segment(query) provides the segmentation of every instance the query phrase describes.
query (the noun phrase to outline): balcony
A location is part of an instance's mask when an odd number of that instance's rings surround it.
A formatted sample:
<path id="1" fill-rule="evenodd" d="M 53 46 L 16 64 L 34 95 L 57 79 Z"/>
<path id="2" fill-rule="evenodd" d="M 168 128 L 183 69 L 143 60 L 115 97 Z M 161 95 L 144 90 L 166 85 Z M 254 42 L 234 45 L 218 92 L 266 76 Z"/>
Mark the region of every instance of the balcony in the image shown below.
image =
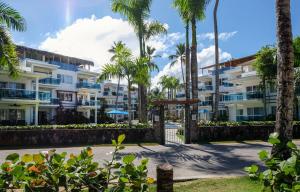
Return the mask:
<path id="1" fill-rule="evenodd" d="M 78 84 L 77 82 L 77 88 L 78 88 L 81 89 L 79 88 L 94 89 L 100 89 L 101 88 L 100 84 L 94 83 L 83 82 L 79 82 Z"/>
<path id="2" fill-rule="evenodd" d="M 4 88 L 0 89 L 0 98 L 3 99 L 13 99 L 30 100 L 35 100 L 36 98 L 36 91 L 27 90 L 23 89 L 9 89 Z M 39 100 L 44 101 L 50 101 L 51 96 L 50 92 L 38 92 L 38 94 Z"/>
<path id="3" fill-rule="evenodd" d="M 60 81 L 61 83 L 60 79 L 52 78 L 43 78 L 45 79 L 40 79 L 39 82 L 40 84 L 47 85 L 52 85 L 56 86 L 60 85 Z"/>
<path id="4" fill-rule="evenodd" d="M 260 92 L 247 92 L 243 93 L 239 93 L 233 94 L 223 95 L 223 101 L 226 102 L 230 102 L 243 101 L 256 100 L 260 99 L 259 100 L 263 98 L 263 94 Z"/>
<path id="5" fill-rule="evenodd" d="M 210 92 L 213 91 L 213 86 L 211 85 L 201 85 L 203 86 L 199 86 L 198 90 L 202 92 L 208 92 L 206 91 Z"/>

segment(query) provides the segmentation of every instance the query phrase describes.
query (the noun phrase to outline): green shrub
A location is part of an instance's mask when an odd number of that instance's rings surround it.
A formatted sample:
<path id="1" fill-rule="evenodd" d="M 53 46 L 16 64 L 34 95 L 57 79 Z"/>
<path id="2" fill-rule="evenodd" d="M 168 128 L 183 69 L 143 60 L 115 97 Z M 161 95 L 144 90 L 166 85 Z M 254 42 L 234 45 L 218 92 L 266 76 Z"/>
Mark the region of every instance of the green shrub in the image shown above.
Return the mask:
<path id="1" fill-rule="evenodd" d="M 61 125 L 42 125 L 34 126 L 36 125 L 20 126 L 0 126 L 0 130 L 36 130 L 55 129 L 94 129 L 113 128 L 118 128 L 116 129 L 125 128 L 129 128 L 129 125 L 127 124 L 123 124 L 119 123 L 119 124 L 114 123 L 112 124 L 96 124 L 98 125 L 92 124 L 79 124 Z M 139 123 L 137 124 L 131 125 L 130 129 L 131 128 L 139 128 L 141 129 L 150 127 L 150 125 L 146 124 Z"/>
<path id="2" fill-rule="evenodd" d="M 271 155 L 265 150 L 259 152 L 259 157 L 265 165 L 267 169 L 265 171 L 261 172 L 259 167 L 257 165 L 253 165 L 245 168 L 249 175 L 251 179 L 260 180 L 264 186 L 264 190 L 270 190 L 276 192 L 293 192 L 300 191 L 300 151 L 295 144 L 291 142 L 288 142 L 286 147 L 291 151 L 291 157 L 286 160 L 280 157 L 275 157 Z M 274 133 L 270 135 L 268 142 L 275 146 L 283 145 L 278 138 L 278 133 Z"/>
<path id="3" fill-rule="evenodd" d="M 0 191 L 4 191 L 8 189 L 22 189 L 25 191 L 63 191 L 81 191 L 102 192 L 107 191 L 122 192 L 126 191 L 131 192 L 144 192 L 148 191 L 148 184 L 152 183 L 153 179 L 147 177 L 147 167 L 148 159 L 143 159 L 139 165 L 135 166 L 133 162 L 137 157 L 133 155 L 126 155 L 119 161 L 116 160 L 116 154 L 123 149 L 122 143 L 125 139 L 125 135 L 120 135 L 117 140 L 113 140 L 112 142 L 115 147 L 111 161 L 107 161 L 102 168 L 98 163 L 93 161 L 93 152 L 90 147 L 83 149 L 79 155 L 70 154 L 68 158 L 66 152 L 58 153 L 54 150 L 38 153 L 40 154 L 26 154 L 21 157 L 16 153 L 8 155 L 5 162 L 0 165 Z M 112 181 L 117 181 L 113 183 Z"/>
<path id="4" fill-rule="evenodd" d="M 237 122 L 223 121 L 218 122 L 210 121 L 200 121 L 198 124 L 199 127 L 210 126 L 241 126 L 245 125 L 252 126 L 271 126 L 275 125 L 275 121 L 245 121 Z M 300 125 L 300 122 L 298 121 L 294 121 L 294 125 Z"/>

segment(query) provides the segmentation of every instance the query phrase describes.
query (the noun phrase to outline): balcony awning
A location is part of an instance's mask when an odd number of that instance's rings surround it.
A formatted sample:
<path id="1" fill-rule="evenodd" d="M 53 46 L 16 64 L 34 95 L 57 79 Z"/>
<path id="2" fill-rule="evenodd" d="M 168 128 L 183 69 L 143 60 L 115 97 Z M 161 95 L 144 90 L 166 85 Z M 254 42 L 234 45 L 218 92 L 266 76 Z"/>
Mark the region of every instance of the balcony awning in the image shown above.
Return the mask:
<path id="1" fill-rule="evenodd" d="M 128 115 L 128 112 L 124 111 L 117 110 L 113 110 L 109 112 L 106 113 L 109 114 L 122 115 Z"/>

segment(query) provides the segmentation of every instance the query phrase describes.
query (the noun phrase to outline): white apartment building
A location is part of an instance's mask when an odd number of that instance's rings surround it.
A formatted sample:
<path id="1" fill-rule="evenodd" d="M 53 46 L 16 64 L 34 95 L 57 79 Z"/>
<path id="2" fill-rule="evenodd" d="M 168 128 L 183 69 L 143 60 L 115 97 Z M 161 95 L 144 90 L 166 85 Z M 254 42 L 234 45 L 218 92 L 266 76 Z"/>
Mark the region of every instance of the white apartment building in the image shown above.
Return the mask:
<path id="1" fill-rule="evenodd" d="M 106 102 L 106 111 L 118 110 L 121 111 L 127 111 L 128 109 L 128 89 L 127 85 L 120 84 L 118 90 L 118 84 L 114 83 L 111 82 L 111 81 L 107 81 L 102 84 L 101 90 L 102 94 L 101 96 Z M 138 97 L 137 90 L 135 90 L 137 89 L 131 90 L 131 119 L 136 119 L 137 117 L 137 112 L 138 108 L 137 107 L 138 101 Z M 121 120 L 124 119 L 124 115 L 117 115 L 117 120 Z M 115 115 L 111 115 L 112 118 Z M 118 96 L 117 98 L 117 94 L 118 92 Z M 116 104 L 117 101 L 117 106 Z"/>
<path id="2" fill-rule="evenodd" d="M 220 96 L 219 109 L 220 115 L 223 120 L 236 121 L 242 121 L 263 120 L 265 116 L 263 98 L 263 94 L 259 86 L 261 81 L 252 65 L 255 60 L 255 56 L 251 55 L 243 58 L 232 60 L 227 62 L 221 63 L 220 76 Z M 204 68 L 201 68 L 198 85 L 199 91 L 199 97 L 200 101 L 199 106 L 198 116 L 200 120 L 211 120 L 212 115 L 213 97 L 215 90 L 215 66 L 211 65 Z M 267 112 L 266 116 L 275 116 L 276 108 L 276 87 L 268 87 L 266 94 Z M 178 99 L 186 97 L 183 90 L 176 95 Z M 178 115 L 183 108 L 178 107 Z"/>
<path id="3" fill-rule="evenodd" d="M 46 124 L 53 123 L 55 117 L 58 109 L 65 110 L 69 109 L 79 112 L 93 123 L 97 123 L 97 115 L 100 108 L 100 100 L 103 96 L 105 84 L 103 86 L 96 82 L 98 74 L 89 70 L 95 63 L 85 60 L 61 55 L 49 52 L 34 49 L 22 46 L 17 46 L 17 50 L 20 58 L 20 76 L 16 79 L 10 78 L 6 70 L 0 70 L 0 124 L 5 125 Z"/>

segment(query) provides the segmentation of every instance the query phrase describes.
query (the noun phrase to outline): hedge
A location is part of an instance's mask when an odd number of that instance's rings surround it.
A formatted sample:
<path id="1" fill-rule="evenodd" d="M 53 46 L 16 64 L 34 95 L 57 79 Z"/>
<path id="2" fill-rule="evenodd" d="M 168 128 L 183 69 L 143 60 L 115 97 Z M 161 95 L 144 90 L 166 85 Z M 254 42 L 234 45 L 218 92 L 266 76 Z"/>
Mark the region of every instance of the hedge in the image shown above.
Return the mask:
<path id="1" fill-rule="evenodd" d="M 37 125 L 15 126 L 0 126 L 0 131 L 5 130 L 44 130 L 63 129 L 98 129 L 113 128 L 118 129 L 125 128 L 142 128 L 140 129 L 148 128 L 151 126 L 147 124 L 138 123 L 138 124 L 131 125 L 131 127 L 127 124 L 80 124 L 60 125 Z"/>

